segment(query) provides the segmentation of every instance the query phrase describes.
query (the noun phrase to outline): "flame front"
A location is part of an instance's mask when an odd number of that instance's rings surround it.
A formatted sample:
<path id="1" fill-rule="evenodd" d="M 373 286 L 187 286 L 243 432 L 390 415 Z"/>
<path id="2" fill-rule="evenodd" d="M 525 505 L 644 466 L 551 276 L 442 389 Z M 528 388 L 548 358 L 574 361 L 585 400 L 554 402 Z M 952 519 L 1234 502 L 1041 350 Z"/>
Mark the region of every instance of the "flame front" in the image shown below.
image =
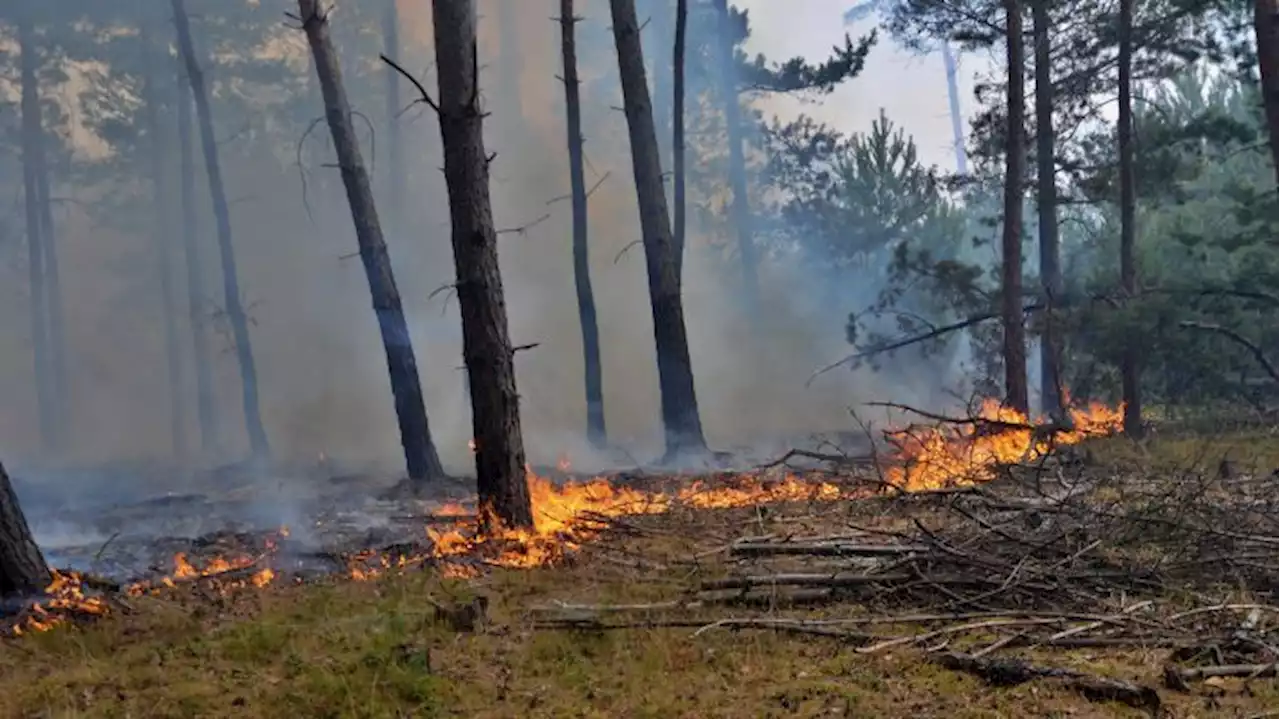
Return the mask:
<path id="1" fill-rule="evenodd" d="M 461 519 L 449 529 L 427 528 L 433 547 L 431 556 L 390 557 L 371 550 L 350 557 L 349 576 L 360 581 L 438 558 L 444 576 L 469 577 L 479 573 L 479 567 L 457 561 L 465 555 L 480 556 L 485 564 L 525 569 L 554 563 L 601 533 L 609 518 L 662 513 L 679 506 L 706 509 L 734 508 L 781 502 L 830 501 L 852 495 L 852 487 L 790 475 L 772 479 L 763 475 L 740 475 L 714 485 L 703 480 L 673 491 L 651 491 L 615 484 L 604 478 L 556 484 L 528 470 L 527 478 L 535 525 L 530 529 L 502 528 L 482 533 L 473 513 L 458 503 L 447 503 L 438 509 L 435 516 Z M 1000 464 L 1036 461 L 1050 452 L 1055 445 L 1074 445 L 1090 437 L 1112 434 L 1122 427 L 1123 407 L 1116 409 L 1097 404 L 1070 410 L 1070 428 L 1039 429 L 1024 415 L 990 400 L 983 402 L 975 421 L 947 426 L 901 429 L 889 432 L 897 452 L 881 461 L 884 482 L 910 492 L 979 483 L 993 479 Z M 201 568 L 192 564 L 185 553 L 174 554 L 172 573 L 157 580 L 138 582 L 123 588 L 126 595 L 157 594 L 182 582 L 209 579 L 222 594 L 241 587 L 265 587 L 278 577 L 270 567 L 248 572 L 276 550 L 276 540 L 290 535 L 287 527 L 281 527 L 260 556 L 217 557 Z M 55 571 L 42 599 L 12 630 L 14 634 L 46 630 L 74 616 L 93 617 L 108 614 L 108 600 L 84 593 L 88 583 L 80 573 Z M 557 460 L 558 470 L 567 472 L 570 465 L 567 455 Z"/>
<path id="2" fill-rule="evenodd" d="M 713 487 L 704 482 L 696 482 L 675 492 L 650 492 L 613 484 L 603 478 L 557 485 L 528 471 L 527 478 L 534 515 L 534 527 L 530 529 L 500 528 L 487 534 L 480 534 L 475 523 L 446 530 L 426 529 L 434 547 L 434 557 L 444 559 L 471 554 L 483 548 L 495 548 L 497 556 L 485 560 L 492 565 L 517 568 L 530 568 L 554 562 L 600 533 L 601 525 L 592 519 L 664 513 L 676 505 L 700 508 L 733 508 L 773 502 L 814 500 L 829 501 L 842 496 L 843 490 L 836 484 L 806 481 L 792 475 L 776 481 L 748 476 L 738 477 L 731 486 Z M 453 573 L 468 571 L 454 566 Z"/>
<path id="3" fill-rule="evenodd" d="M 1032 462 L 1048 454 L 1055 445 L 1074 445 L 1086 439 L 1116 433 L 1123 425 L 1123 407 L 1115 409 L 1094 402 L 1083 408 L 1068 408 L 1071 429 L 1038 433 L 1023 413 L 1002 406 L 998 401 L 987 399 L 982 404 L 975 422 L 954 427 L 930 427 L 917 431 L 902 430 L 895 433 L 899 443 L 899 457 L 886 471 L 886 481 L 908 491 L 920 491 L 978 483 L 993 479 L 996 466 L 1020 462 Z M 995 427 L 999 431 L 983 431 L 985 425 Z"/>
<path id="4" fill-rule="evenodd" d="M 499 528 L 484 534 L 475 522 L 446 530 L 426 529 L 434 547 L 434 558 L 446 560 L 492 548 L 486 563 L 504 567 L 525 568 L 552 563 L 599 534 L 601 524 L 591 519 L 662 513 L 677 505 L 699 508 L 730 508 L 791 501 L 830 501 L 849 495 L 849 489 L 832 483 L 809 481 L 790 474 L 774 482 L 758 476 L 742 476 L 727 486 L 711 486 L 701 481 L 673 493 L 644 491 L 614 484 L 602 478 L 556 485 L 530 471 L 526 472 L 534 518 L 533 529 Z M 1123 408 L 1113 409 L 1097 403 L 1070 409 L 1071 429 L 1038 430 L 1023 413 L 1003 407 L 996 400 L 985 400 L 975 421 L 955 426 L 894 431 L 898 453 L 885 459 L 884 481 L 911 493 L 992 480 L 998 465 L 1033 461 L 1048 454 L 1054 445 L 1074 445 L 1087 438 L 1112 434 L 1122 426 Z M 454 573 L 469 571 L 454 564 Z"/>
<path id="5" fill-rule="evenodd" d="M 257 557 L 216 557 L 203 567 L 198 568 L 189 561 L 185 552 L 178 552 L 172 557 L 173 569 L 171 573 L 157 579 L 132 583 L 120 589 L 127 596 L 154 595 L 177 586 L 179 582 L 206 579 L 214 580 L 216 589 L 224 595 L 232 590 L 250 586 L 262 588 L 274 581 L 277 572 L 267 566 L 249 574 L 241 574 L 234 577 L 224 577 L 228 572 L 251 569 L 266 556 L 274 552 L 277 546 L 274 538 L 267 537 L 265 554 Z M 92 584 L 79 572 L 53 570 L 51 583 L 44 590 L 45 597 L 31 606 L 31 612 L 20 622 L 10 627 L 14 635 L 20 636 L 29 631 L 46 631 L 74 616 L 102 616 L 108 614 L 109 606 L 104 597 L 87 595 L 84 589 Z M 275 535 L 286 538 L 289 534 L 288 527 L 281 527 Z"/>

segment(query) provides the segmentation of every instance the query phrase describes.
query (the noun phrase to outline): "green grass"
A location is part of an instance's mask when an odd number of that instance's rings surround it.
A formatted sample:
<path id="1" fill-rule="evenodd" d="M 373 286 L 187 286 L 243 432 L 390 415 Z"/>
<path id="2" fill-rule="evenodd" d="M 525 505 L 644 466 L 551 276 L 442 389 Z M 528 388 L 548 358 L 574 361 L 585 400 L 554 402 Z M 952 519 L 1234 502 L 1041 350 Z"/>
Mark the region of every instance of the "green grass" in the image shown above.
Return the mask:
<path id="1" fill-rule="evenodd" d="M 0 647 L 0 714 L 7 717 L 418 717 L 647 717 L 936 716 L 975 717 L 1034 716 L 1131 716 L 1131 709 L 1091 705 L 1071 694 L 1030 686 L 997 691 L 923 661 L 911 650 L 866 658 L 834 642 L 798 640 L 768 633 L 708 633 L 695 639 L 689 629 L 641 629 L 604 632 L 534 631 L 520 618 L 530 599 L 548 599 L 554 587 L 571 586 L 588 567 L 495 576 L 490 592 L 523 598 L 495 603 L 493 624 L 485 632 L 460 634 L 435 622 L 423 594 L 442 595 L 442 583 L 426 573 L 371 583 L 287 588 L 266 592 L 252 616 L 209 622 L 164 606 L 138 607 L 145 615 L 108 621 L 85 631 L 60 629 Z M 625 587 L 597 585 L 596 601 L 623 596 Z"/>
<path id="2" fill-rule="evenodd" d="M 1276 470 L 1280 442 L 1275 431 L 1257 429 L 1247 431 L 1213 435 L 1186 433 L 1158 434 L 1136 443 L 1119 436 L 1089 441 L 1088 448 L 1096 461 L 1105 465 L 1139 465 L 1148 470 L 1163 471 L 1190 471 L 1215 472 L 1221 460 L 1228 459 L 1241 471 L 1263 474 Z"/>
<path id="3" fill-rule="evenodd" d="M 375 582 L 286 587 L 259 593 L 249 601 L 256 606 L 234 617 L 200 617 L 160 599 L 139 604 L 135 615 L 115 618 L 83 631 L 63 628 L 0 646 L 0 717 L 347 717 L 356 718 L 431 717 L 948 717 L 1141 716 L 1127 707 L 1095 704 L 1046 683 L 996 690 L 926 662 L 912 649 L 865 657 L 835 641 L 791 638 L 766 632 L 709 632 L 694 638 L 690 629 L 639 629 L 602 632 L 533 630 L 525 616 L 528 608 L 556 597 L 600 602 L 636 601 L 630 581 L 584 564 L 574 568 L 498 573 L 481 589 L 494 598 L 491 624 L 481 633 L 459 633 L 437 622 L 425 595 L 441 598 L 458 587 L 424 572 Z M 1248 716 L 1277 703 L 1274 683 L 1265 681 L 1230 688 L 1209 712 L 1204 696 L 1164 694 L 1178 716 Z M 1158 673 L 1159 655 L 1136 652 L 1049 654 L 1041 661 L 1150 682 Z"/>

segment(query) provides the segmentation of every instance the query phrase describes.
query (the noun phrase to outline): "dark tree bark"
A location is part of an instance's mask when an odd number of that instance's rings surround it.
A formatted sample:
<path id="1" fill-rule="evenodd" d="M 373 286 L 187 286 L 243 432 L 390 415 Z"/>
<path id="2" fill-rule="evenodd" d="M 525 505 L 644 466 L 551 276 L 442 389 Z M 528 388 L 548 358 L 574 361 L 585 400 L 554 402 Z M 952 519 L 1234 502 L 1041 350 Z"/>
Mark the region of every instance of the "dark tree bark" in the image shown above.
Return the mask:
<path id="1" fill-rule="evenodd" d="M 1025 135 L 1023 125 L 1025 110 L 1023 26 L 1020 0 L 1005 0 L 1006 18 L 1007 74 L 1006 168 L 1004 194 L 1004 222 L 1002 230 L 1002 268 L 1001 313 L 1003 332 L 1002 352 L 1005 368 L 1006 405 L 1022 413 L 1028 412 L 1028 397 L 1024 319 L 1022 309 L 1022 261 L 1021 242 L 1023 193 L 1022 186 L 1025 175 Z"/>
<path id="2" fill-rule="evenodd" d="M 673 239 L 678 277 L 682 278 L 683 260 L 686 241 L 686 188 L 684 122 L 685 84 L 685 65 L 688 7 L 688 0 L 677 0 L 675 32 L 673 46 L 673 100 L 672 117 L 673 197 Z"/>
<path id="3" fill-rule="evenodd" d="M 180 183 L 183 249 L 187 286 L 189 323 L 192 337 L 198 424 L 200 429 L 201 449 L 206 456 L 216 454 L 220 449 L 220 440 L 213 394 L 213 386 L 205 303 L 204 272 L 201 258 L 196 203 L 195 170 L 191 110 L 191 94 L 184 67 L 180 59 L 176 99 L 180 162 Z"/>
<path id="4" fill-rule="evenodd" d="M 579 20 L 574 14 L 574 0 L 560 0 L 560 19 L 562 62 L 562 74 L 565 90 L 567 131 L 572 207 L 572 252 L 575 287 L 582 335 L 587 428 L 587 437 L 593 447 L 602 448 L 608 444 L 604 410 L 601 354 L 597 315 L 590 275 L 588 240 L 587 190 L 585 186 L 583 144 L 581 120 L 580 85 L 577 68 L 575 26 Z"/>
<path id="5" fill-rule="evenodd" d="M 1039 236 L 1039 268 L 1043 300 L 1047 309 L 1043 315 L 1043 329 L 1040 358 L 1042 411 L 1050 417 L 1061 417 L 1062 402 L 1060 374 L 1061 349 L 1056 333 L 1054 309 L 1062 295 L 1056 186 L 1055 139 L 1053 123 L 1053 93 L 1051 71 L 1051 53 L 1049 0 L 1032 0 L 1035 74 L 1035 92 L 1038 232 Z"/>
<path id="6" fill-rule="evenodd" d="M 0 597 L 29 594 L 42 591 L 51 581 L 51 573 L 39 548 L 35 542 L 20 506 L 7 472 L 0 465 Z"/>
<path id="7" fill-rule="evenodd" d="M 707 451 L 699 414 L 682 305 L 680 278 L 661 174 L 661 170 L 634 0 L 610 0 L 612 26 L 617 52 L 639 209 L 648 278 L 659 376 L 662 415 L 666 444 L 666 460 L 675 461 L 683 455 L 702 455 Z"/>
<path id="8" fill-rule="evenodd" d="M 17 15 L 20 50 L 21 79 L 22 153 L 26 231 L 28 242 L 28 265 L 30 292 L 30 315 L 39 424 L 42 445 L 45 451 L 52 451 L 57 445 L 57 411 L 52 385 L 47 316 L 47 289 L 45 283 L 45 253 L 43 244 L 36 137 L 41 133 L 37 72 L 38 66 L 33 26 L 23 11 Z"/>
<path id="9" fill-rule="evenodd" d="M 1276 0 L 1254 0 L 1254 26 L 1261 90 L 1267 123 L 1270 148 L 1273 156 L 1273 164 L 1280 170 L 1280 85 L 1280 72 L 1277 67 L 1280 42 L 1280 13 Z"/>
<path id="10" fill-rule="evenodd" d="M 298 0 L 299 15 L 311 49 L 341 175 L 351 210 L 358 245 L 381 334 L 409 478 L 412 482 L 443 478 L 445 474 L 431 436 L 411 339 L 378 217 L 369 176 L 360 153 L 349 103 L 342 82 L 339 62 L 330 38 L 327 18 L 317 0 Z"/>
<path id="11" fill-rule="evenodd" d="M 171 435 L 175 455 L 181 459 L 187 456 L 186 414 L 183 399 L 185 383 L 178 336 L 177 314 L 172 277 L 171 241 L 169 220 L 172 203 L 171 187 L 165 172 L 164 153 L 157 107 L 158 97 L 155 63 L 157 59 L 149 29 L 145 20 L 140 29 L 140 40 L 144 53 L 144 68 L 143 101 L 146 126 L 150 143 L 149 148 L 155 218 L 154 237 L 159 285 L 163 316 L 169 390 Z"/>
<path id="12" fill-rule="evenodd" d="M 1133 298 L 1137 293 L 1138 275 L 1136 261 L 1136 195 L 1134 166 L 1132 91 L 1133 29 L 1133 0 L 1120 0 L 1118 36 L 1118 103 L 1117 138 L 1119 161 L 1120 207 L 1120 259 L 1121 289 L 1125 298 Z M 1130 340 L 1124 347 L 1121 365 L 1122 397 L 1124 404 L 1124 433 L 1131 437 L 1139 437 L 1142 433 L 1139 359 L 1140 348 Z"/>
<path id="13" fill-rule="evenodd" d="M 464 359 L 468 372 L 479 496 L 484 520 L 512 527 L 532 527 L 533 521 L 526 472 L 512 350 L 497 252 L 497 237 L 490 204 L 488 158 L 483 143 L 483 114 L 479 99 L 475 0 L 432 0 L 439 92 L 438 108 L 451 219 L 451 234 L 456 270 L 456 290 L 462 319 Z"/>
<path id="14" fill-rule="evenodd" d="M 719 19 L 719 27 L 717 47 L 722 88 L 722 98 L 729 148 L 729 171 L 733 197 L 730 209 L 731 220 L 737 240 L 743 277 L 744 300 L 748 316 L 754 320 L 759 315 L 758 258 L 752 233 L 744 150 L 745 142 L 740 110 L 736 68 L 734 61 L 730 15 L 726 0 L 712 0 Z"/>
<path id="15" fill-rule="evenodd" d="M 242 304 L 233 245 L 229 211 L 220 167 L 208 93 L 194 47 L 184 0 L 171 0 L 180 53 L 185 62 L 187 79 L 193 95 L 212 203 L 222 268 L 225 309 L 235 342 L 242 384 L 242 399 L 246 430 L 254 458 L 269 457 L 269 445 L 260 413 L 258 379 L 248 326 L 248 320 Z"/>

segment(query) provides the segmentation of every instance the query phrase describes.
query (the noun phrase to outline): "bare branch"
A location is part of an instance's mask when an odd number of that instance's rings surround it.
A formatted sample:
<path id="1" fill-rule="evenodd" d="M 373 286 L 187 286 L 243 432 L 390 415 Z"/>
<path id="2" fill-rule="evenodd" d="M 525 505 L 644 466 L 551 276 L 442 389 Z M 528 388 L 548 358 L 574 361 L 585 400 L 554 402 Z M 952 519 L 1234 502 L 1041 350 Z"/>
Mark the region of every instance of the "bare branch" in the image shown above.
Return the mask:
<path id="1" fill-rule="evenodd" d="M 439 114 L 440 110 L 438 105 L 431 97 L 426 89 L 421 82 L 396 62 L 388 57 L 384 54 L 380 54 L 380 59 L 411 82 L 420 95 L 419 100 L 414 102 L 421 102 L 426 104 Z"/>
<path id="2" fill-rule="evenodd" d="M 1181 321 L 1178 326 L 1185 328 L 1200 330 L 1220 334 L 1247 349 L 1273 380 L 1278 380 L 1277 369 L 1268 358 L 1263 350 L 1251 341 L 1236 331 L 1220 325 L 1191 321 Z"/>

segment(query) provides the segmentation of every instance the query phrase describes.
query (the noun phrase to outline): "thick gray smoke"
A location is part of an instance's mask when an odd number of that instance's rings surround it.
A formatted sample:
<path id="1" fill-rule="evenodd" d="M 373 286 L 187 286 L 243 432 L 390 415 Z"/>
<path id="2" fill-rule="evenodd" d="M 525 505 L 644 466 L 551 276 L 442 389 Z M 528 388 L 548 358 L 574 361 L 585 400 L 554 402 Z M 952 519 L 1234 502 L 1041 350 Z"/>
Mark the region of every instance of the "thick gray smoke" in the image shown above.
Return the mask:
<path id="1" fill-rule="evenodd" d="M 608 174 L 590 198 L 591 263 L 602 334 L 606 412 L 610 437 L 626 451 L 599 457 L 585 449 L 581 349 L 569 252 L 568 192 L 557 33 L 542 4 L 520 4 L 532 30 L 523 37 L 519 115 L 496 82 L 486 83 L 491 150 L 496 150 L 492 190 L 512 337 L 516 345 L 536 345 L 516 355 L 526 445 L 533 464 L 552 464 L 566 454 L 580 468 L 648 460 L 659 450 L 658 396 L 651 323 L 623 115 L 588 94 L 588 185 Z M 318 462 L 394 475 L 403 464 L 382 352 L 345 201 L 322 126 L 303 146 L 304 187 L 291 145 L 307 126 L 304 119 L 218 116 L 244 301 L 252 317 L 265 423 L 277 458 L 297 466 Z M 746 323 L 738 310 L 738 269 L 712 236 L 700 235 L 694 222 L 684 278 L 686 311 L 700 405 L 709 440 L 716 449 L 773 449 L 803 435 L 853 429 L 847 408 L 867 398 L 929 403 L 940 385 L 937 372 L 831 372 L 806 388 L 813 370 L 849 352 L 842 326 L 849 310 L 875 296 L 885 272 L 868 266 L 833 288 L 780 259 L 761 267 L 765 314 L 759 324 Z M 83 206 L 107 201 L 120 183 L 74 186 L 60 178 L 53 194 L 69 198 L 58 206 L 58 238 L 67 308 L 75 445 L 62 464 L 83 466 L 123 460 L 168 462 L 171 446 L 162 322 L 152 243 L 142 220 L 136 233 L 95 226 Z M 449 469 L 469 473 L 470 420 L 456 303 L 446 289 L 453 277 L 436 120 L 420 106 L 402 117 L 405 162 L 409 167 L 405 221 L 393 227 L 383 206 L 390 250 L 412 330 L 435 440 Z M 20 231 L 6 216 L 2 237 L 8 300 L 0 306 L 10 336 L 0 352 L 0 452 L 21 476 L 51 463 L 39 453 Z M 246 451 L 237 370 L 226 324 L 217 318 L 213 355 L 219 419 L 228 446 L 208 464 L 234 460 Z M 80 163 L 110 163 L 111 147 L 87 133 L 77 98 L 86 83 L 111 81 L 110 69 L 83 66 L 56 90 Z M 380 202 L 386 197 L 380 85 L 351 88 L 377 137 L 363 148 L 374 169 Z M 203 255 L 211 313 L 222 303 L 203 176 L 198 178 Z M 429 68 L 428 29 L 420 8 L 405 14 L 405 65 Z M 486 74 L 497 72 L 494 20 L 486 14 L 482 38 Z M 188 474 L 156 471 L 143 482 L 153 491 L 173 491 Z M 603 3 L 584 3 L 593 20 L 579 26 L 583 34 L 608 34 Z M 283 28 L 279 47 L 303 73 L 300 39 Z M 95 478 L 120 500 L 130 479 L 103 472 Z M 4 185 L 21 187 L 16 158 L 0 158 Z M 15 97 L 17 79 L 0 73 L 0 96 Z M 344 57 L 352 78 L 373 59 Z M 194 406 L 186 418 L 189 441 L 196 442 Z M 63 528 L 39 522 L 45 540 Z M 94 483 L 82 477 L 57 484 L 80 487 Z M 234 91 L 223 69 L 218 91 Z M 263 152 L 265 135 L 277 138 L 273 152 Z"/>

